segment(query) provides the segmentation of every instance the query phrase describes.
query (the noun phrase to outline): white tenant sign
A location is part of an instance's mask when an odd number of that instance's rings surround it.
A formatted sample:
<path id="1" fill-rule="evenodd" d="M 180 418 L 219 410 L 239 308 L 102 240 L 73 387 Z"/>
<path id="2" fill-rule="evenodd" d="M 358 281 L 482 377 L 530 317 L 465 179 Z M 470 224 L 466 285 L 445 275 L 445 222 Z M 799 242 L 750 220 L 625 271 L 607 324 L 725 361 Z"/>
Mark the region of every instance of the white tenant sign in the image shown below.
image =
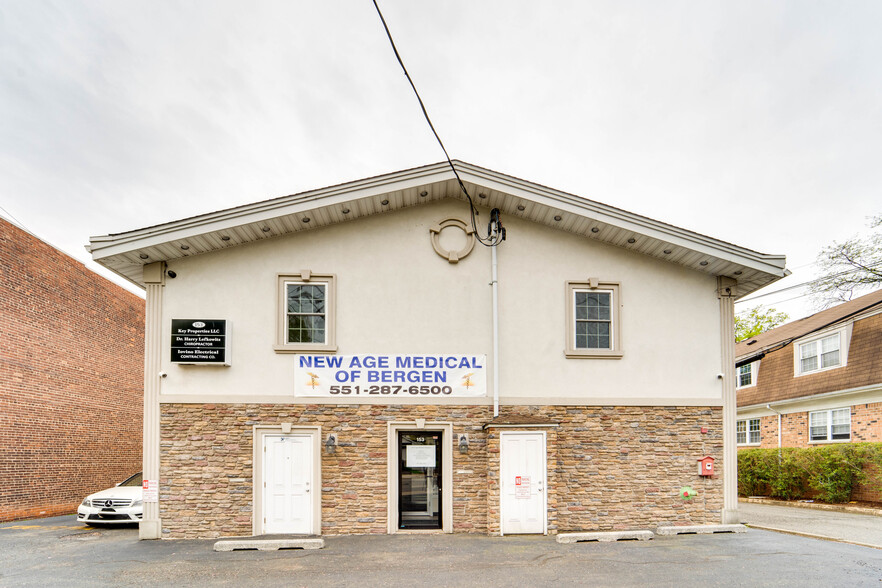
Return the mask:
<path id="1" fill-rule="evenodd" d="M 142 490 L 143 494 L 142 498 L 143 502 L 158 502 L 158 480 L 154 480 L 142 479 Z"/>
<path id="2" fill-rule="evenodd" d="M 296 397 L 361 398 L 366 401 L 382 397 L 396 398 L 413 397 L 423 398 L 464 397 L 482 397 L 487 396 L 486 355 L 451 355 L 443 354 L 421 355 L 385 355 L 361 354 L 357 355 L 295 355 L 295 382 L 294 389 Z"/>
<path id="3" fill-rule="evenodd" d="M 531 494 L 531 478 L 528 476 L 515 476 L 515 499 L 529 499 Z"/>
<path id="4" fill-rule="evenodd" d="M 406 445 L 406 467 L 411 468 L 436 467 L 436 446 Z"/>

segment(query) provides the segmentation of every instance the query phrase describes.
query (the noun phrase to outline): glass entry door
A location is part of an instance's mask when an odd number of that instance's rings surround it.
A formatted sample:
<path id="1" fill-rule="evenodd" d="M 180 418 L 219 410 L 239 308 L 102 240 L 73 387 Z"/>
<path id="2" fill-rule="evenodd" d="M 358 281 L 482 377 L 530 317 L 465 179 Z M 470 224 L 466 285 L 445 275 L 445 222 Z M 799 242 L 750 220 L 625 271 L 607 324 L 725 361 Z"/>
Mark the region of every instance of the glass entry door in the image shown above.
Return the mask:
<path id="1" fill-rule="evenodd" d="M 399 466 L 399 489 L 398 504 L 400 529 L 438 529 L 442 528 L 441 509 L 441 495 L 442 433 L 438 431 L 398 432 Z"/>

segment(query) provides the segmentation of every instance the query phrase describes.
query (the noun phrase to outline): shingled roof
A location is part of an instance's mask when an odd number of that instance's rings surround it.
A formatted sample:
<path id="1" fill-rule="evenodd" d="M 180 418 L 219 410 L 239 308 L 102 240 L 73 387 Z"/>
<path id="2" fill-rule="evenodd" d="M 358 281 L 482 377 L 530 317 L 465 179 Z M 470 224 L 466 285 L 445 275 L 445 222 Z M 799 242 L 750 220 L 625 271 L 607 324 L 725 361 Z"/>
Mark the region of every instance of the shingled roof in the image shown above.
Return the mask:
<path id="1" fill-rule="evenodd" d="M 783 343 L 794 340 L 836 324 L 875 307 L 882 309 L 882 289 L 817 313 L 770 330 L 736 344 L 735 354 L 737 362 L 742 363 Z"/>

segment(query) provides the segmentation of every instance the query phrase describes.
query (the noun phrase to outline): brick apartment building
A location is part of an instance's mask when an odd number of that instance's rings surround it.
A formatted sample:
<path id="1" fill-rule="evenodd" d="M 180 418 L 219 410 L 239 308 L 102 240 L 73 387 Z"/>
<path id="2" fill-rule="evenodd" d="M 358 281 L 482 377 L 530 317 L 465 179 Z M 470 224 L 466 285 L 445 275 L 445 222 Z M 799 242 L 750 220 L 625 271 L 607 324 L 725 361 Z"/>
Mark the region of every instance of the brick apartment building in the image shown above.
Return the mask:
<path id="1" fill-rule="evenodd" d="M 736 357 L 738 412 L 736 428 L 738 447 L 806 447 L 829 443 L 871 441 L 882 442 L 882 289 L 772 330 L 736 344 Z"/>
<path id="2" fill-rule="evenodd" d="M 4 219 L 0 219 L 0 522 L 71 513 L 87 494 L 109 487 L 141 469 L 143 386 L 143 348 L 144 300 L 92 272 L 81 263 Z"/>

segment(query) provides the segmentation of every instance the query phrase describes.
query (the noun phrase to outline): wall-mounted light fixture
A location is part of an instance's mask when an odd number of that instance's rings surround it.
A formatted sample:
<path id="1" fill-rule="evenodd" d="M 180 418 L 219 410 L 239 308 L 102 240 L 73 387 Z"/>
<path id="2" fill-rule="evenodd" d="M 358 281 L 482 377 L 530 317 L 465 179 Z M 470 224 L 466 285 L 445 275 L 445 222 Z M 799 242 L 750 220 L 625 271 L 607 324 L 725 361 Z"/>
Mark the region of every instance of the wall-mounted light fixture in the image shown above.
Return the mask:
<path id="1" fill-rule="evenodd" d="M 327 454 L 331 455 L 335 454 L 337 446 L 337 438 L 336 434 L 330 433 L 325 443 L 325 449 Z"/>
<path id="2" fill-rule="evenodd" d="M 469 447 L 469 442 L 467 434 L 461 434 L 459 438 L 458 446 L 460 454 L 467 454 Z"/>

